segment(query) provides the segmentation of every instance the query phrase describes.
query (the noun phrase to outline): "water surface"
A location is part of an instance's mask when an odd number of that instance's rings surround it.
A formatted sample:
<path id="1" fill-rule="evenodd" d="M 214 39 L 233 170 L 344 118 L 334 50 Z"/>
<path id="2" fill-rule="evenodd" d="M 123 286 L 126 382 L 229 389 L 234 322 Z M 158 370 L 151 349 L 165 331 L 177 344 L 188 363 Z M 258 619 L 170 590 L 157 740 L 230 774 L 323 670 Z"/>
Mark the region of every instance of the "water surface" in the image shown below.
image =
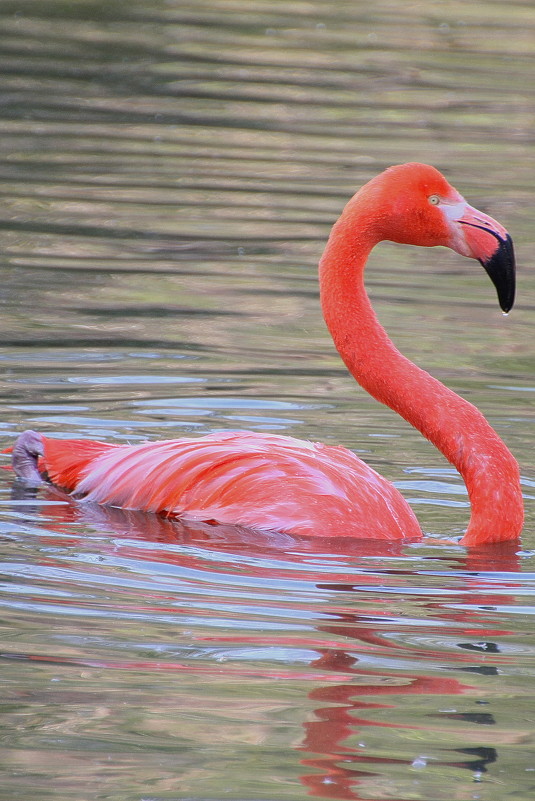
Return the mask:
<path id="1" fill-rule="evenodd" d="M 0 204 L 2 340 L 0 348 L 1 446 L 29 426 L 58 437 L 95 437 L 124 443 L 242 427 L 346 444 L 398 485 L 435 541 L 407 547 L 255 536 L 237 529 L 173 524 L 147 516 L 74 504 L 53 490 L 28 499 L 14 492 L 10 473 L 0 475 L 2 718 L 3 771 L 0 798 L 58 799 L 341 799 L 498 801 L 531 798 L 535 790 L 533 750 L 534 434 L 532 221 L 534 217 L 533 92 L 535 13 L 530 2 L 429 3 L 259 0 L 5 2 L 0 5 Z M 468 503 L 460 477 L 422 437 L 356 387 L 334 351 L 319 312 L 316 267 L 330 227 L 355 189 L 390 163 L 427 160 L 443 170 L 469 201 L 503 221 L 514 236 L 519 262 L 518 302 L 512 315 L 501 316 L 492 286 L 478 265 L 446 251 L 381 245 L 371 259 L 366 283 L 381 320 L 404 353 L 481 408 L 518 457 L 524 478 L 527 522 L 521 549 L 506 546 L 473 553 L 437 538 L 458 537 L 468 521 Z"/>

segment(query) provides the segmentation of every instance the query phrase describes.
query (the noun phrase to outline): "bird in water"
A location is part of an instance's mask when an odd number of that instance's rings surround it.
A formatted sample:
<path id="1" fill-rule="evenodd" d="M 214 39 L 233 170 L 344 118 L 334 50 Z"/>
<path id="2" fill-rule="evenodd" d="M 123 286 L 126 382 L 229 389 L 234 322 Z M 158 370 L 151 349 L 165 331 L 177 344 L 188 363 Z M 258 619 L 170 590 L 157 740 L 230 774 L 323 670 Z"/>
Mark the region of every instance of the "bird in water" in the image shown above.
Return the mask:
<path id="1" fill-rule="evenodd" d="M 370 251 L 382 240 L 427 247 L 443 246 L 481 262 L 495 286 L 501 308 L 505 314 L 513 307 L 515 288 L 515 262 L 511 238 L 500 223 L 469 205 L 436 168 L 416 162 L 390 167 L 363 186 L 347 204 L 331 232 L 320 263 L 319 276 L 323 315 L 337 350 L 352 376 L 368 393 L 397 412 L 430 440 L 457 469 L 466 484 L 471 506 L 470 522 L 461 543 L 467 546 L 518 539 L 523 525 L 523 506 L 518 465 L 512 454 L 478 409 L 403 356 L 392 343 L 373 310 L 364 285 L 364 271 Z M 24 431 L 13 446 L 13 468 L 27 486 L 38 487 L 44 479 L 71 493 L 76 499 L 164 515 L 171 518 L 227 524 L 310 537 L 348 537 L 364 539 L 417 541 L 423 536 L 412 509 L 396 488 L 348 449 L 277 435 L 246 431 L 217 432 L 197 439 L 185 438 L 126 445 L 86 440 L 53 439 L 34 431 Z"/>

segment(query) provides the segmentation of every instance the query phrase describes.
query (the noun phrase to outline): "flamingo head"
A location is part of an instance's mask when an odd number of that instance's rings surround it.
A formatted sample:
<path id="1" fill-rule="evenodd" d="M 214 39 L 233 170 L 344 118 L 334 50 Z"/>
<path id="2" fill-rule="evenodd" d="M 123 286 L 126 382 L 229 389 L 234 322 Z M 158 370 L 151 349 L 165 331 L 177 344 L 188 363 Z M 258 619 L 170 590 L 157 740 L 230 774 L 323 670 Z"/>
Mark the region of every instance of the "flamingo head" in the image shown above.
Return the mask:
<path id="1" fill-rule="evenodd" d="M 410 163 L 391 167 L 367 184 L 373 196 L 373 205 L 382 211 L 376 218 L 379 225 L 378 239 L 387 239 L 391 241 L 422 246 L 446 246 L 464 256 L 476 259 L 482 264 L 495 286 L 501 309 L 506 313 L 513 307 L 515 292 L 515 260 L 512 240 L 505 228 L 490 216 L 470 206 L 455 188 L 451 186 L 441 173 L 429 165 Z"/>

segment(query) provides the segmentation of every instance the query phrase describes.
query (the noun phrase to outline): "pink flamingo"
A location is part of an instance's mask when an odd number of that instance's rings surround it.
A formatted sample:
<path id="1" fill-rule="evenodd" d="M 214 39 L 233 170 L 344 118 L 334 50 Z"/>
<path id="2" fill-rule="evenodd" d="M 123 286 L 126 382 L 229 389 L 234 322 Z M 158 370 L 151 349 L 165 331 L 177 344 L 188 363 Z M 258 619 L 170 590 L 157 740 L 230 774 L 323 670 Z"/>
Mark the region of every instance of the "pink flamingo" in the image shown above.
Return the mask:
<path id="1" fill-rule="evenodd" d="M 382 240 L 428 247 L 442 245 L 481 262 L 495 285 L 502 310 L 507 313 L 514 303 L 515 267 L 512 243 L 507 231 L 493 219 L 471 207 L 434 167 L 416 163 L 393 166 L 366 183 L 349 202 L 332 230 L 320 264 L 321 301 L 324 317 L 337 349 L 351 374 L 373 397 L 392 408 L 431 441 L 457 469 L 465 481 L 471 504 L 471 520 L 461 543 L 468 546 L 518 539 L 524 522 L 518 463 L 478 409 L 408 360 L 394 346 L 375 316 L 364 286 L 364 268 L 371 249 Z M 13 466 L 20 479 L 30 486 L 39 486 L 43 476 L 79 499 L 183 519 L 241 525 L 248 528 L 315 537 L 345 536 L 386 540 L 419 540 L 423 534 L 414 513 L 396 488 L 347 449 L 275 435 L 243 431 L 211 434 L 197 439 L 177 439 L 128 446 L 85 440 L 57 440 L 26 430 L 13 446 Z"/>

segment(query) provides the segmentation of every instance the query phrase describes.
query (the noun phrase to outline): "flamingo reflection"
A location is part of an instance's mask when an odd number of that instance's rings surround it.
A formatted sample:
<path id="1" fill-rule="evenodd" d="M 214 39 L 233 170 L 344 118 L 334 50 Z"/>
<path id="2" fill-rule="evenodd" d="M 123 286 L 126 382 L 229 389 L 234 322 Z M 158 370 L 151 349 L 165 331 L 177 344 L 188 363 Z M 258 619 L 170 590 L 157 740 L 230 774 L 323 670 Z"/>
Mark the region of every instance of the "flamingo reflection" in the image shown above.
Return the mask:
<path id="1" fill-rule="evenodd" d="M 400 767 L 418 772 L 427 763 L 482 773 L 499 757 L 495 746 L 485 741 L 451 750 L 451 760 L 421 752 L 409 759 L 396 755 L 395 749 L 376 747 L 377 731 L 390 730 L 394 736 L 415 731 L 415 749 L 428 744 L 433 755 L 432 738 L 440 719 L 482 726 L 494 725 L 493 717 L 483 709 L 470 714 L 437 706 L 437 713 L 403 723 L 403 705 L 410 696 L 436 696 L 445 702 L 455 696 L 479 697 L 474 674 L 491 672 L 508 657 L 501 655 L 493 640 L 510 632 L 483 625 L 479 609 L 505 603 L 503 587 L 515 590 L 514 573 L 520 570 L 513 543 L 490 544 L 461 555 L 447 555 L 450 572 L 452 559 L 464 577 L 460 593 L 437 600 L 437 593 L 419 599 L 421 613 L 437 625 L 441 638 L 456 638 L 457 649 L 444 655 L 444 666 L 438 668 L 436 643 L 412 642 L 390 636 L 396 611 L 391 600 L 414 586 L 415 572 L 398 568 L 405 551 L 399 543 L 298 540 L 288 536 L 263 536 L 239 527 L 176 523 L 156 516 L 95 505 L 77 505 L 52 488 L 45 497 L 65 503 L 41 508 L 57 547 L 59 534 L 69 546 L 77 541 L 76 528 L 82 525 L 113 536 L 99 540 L 99 548 L 153 565 L 159 562 L 205 573 L 219 563 L 202 558 L 206 551 L 224 556 L 227 567 L 235 557 L 249 577 L 258 580 L 255 586 L 286 579 L 305 582 L 320 591 L 326 602 L 310 630 L 280 639 L 276 630 L 227 635 L 222 631 L 198 636 L 196 640 L 261 647 L 280 646 L 302 648 L 317 653 L 305 669 L 265 669 L 227 663 L 224 670 L 245 680 L 249 677 L 276 678 L 313 685 L 306 697 L 313 706 L 313 715 L 304 721 L 301 739 L 293 745 L 301 767 L 300 780 L 310 797 L 357 800 L 369 797 L 369 785 L 383 780 L 385 770 Z M 104 668 L 207 672 L 221 672 L 221 666 L 149 661 L 99 662 Z M 498 569 L 504 577 L 500 594 L 492 595 L 482 573 Z M 328 553 L 332 559 L 327 577 L 314 564 Z M 429 557 L 432 568 L 440 571 L 446 557 Z M 371 559 L 374 569 L 356 570 Z M 379 560 L 388 557 L 381 569 L 375 569 Z M 409 669 L 418 660 L 421 670 Z M 388 570 L 394 556 L 397 568 Z M 396 623 L 403 630 L 402 617 Z M 372 748 L 366 743 L 371 734 Z M 42 656 L 26 657 L 43 660 Z"/>

